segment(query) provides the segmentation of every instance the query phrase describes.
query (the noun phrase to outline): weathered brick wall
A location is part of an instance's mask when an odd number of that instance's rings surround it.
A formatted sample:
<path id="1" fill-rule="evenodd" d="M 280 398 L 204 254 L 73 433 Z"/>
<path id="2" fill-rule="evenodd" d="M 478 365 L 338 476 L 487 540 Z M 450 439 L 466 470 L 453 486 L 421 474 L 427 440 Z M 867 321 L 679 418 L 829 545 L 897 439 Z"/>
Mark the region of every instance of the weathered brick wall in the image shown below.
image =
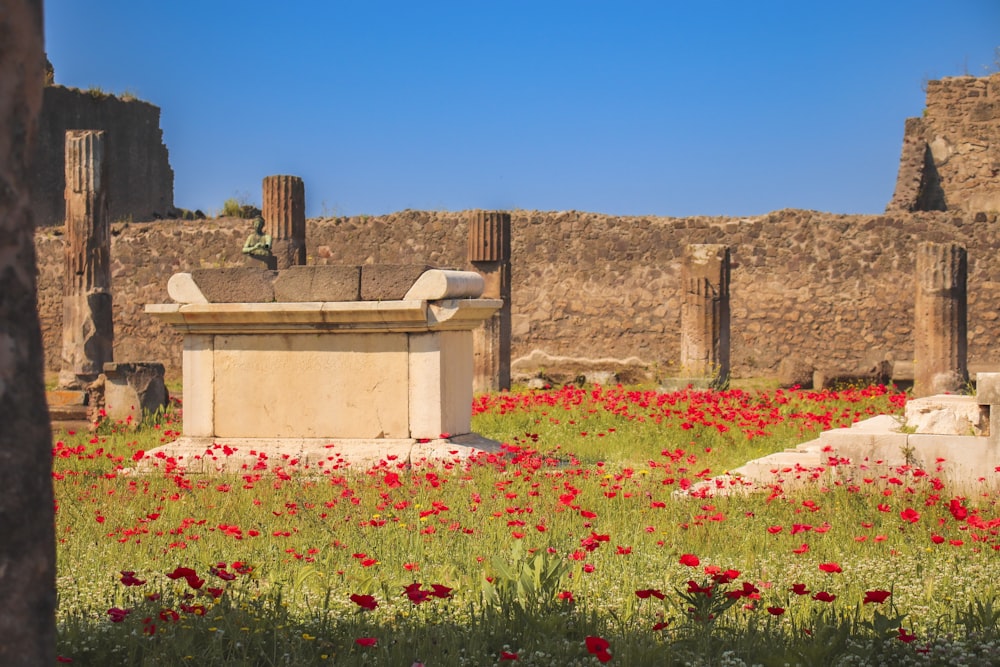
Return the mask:
<path id="1" fill-rule="evenodd" d="M 784 210 L 753 218 L 707 218 L 619 217 L 577 212 L 512 211 L 513 357 L 524 357 L 534 351 L 581 359 L 639 357 L 662 377 L 676 372 L 679 351 L 680 271 L 683 246 L 689 243 L 724 243 L 732 249 L 732 361 L 734 376 L 772 375 L 786 356 L 823 368 L 852 369 L 887 356 L 900 361 L 912 361 L 915 246 L 922 241 L 953 241 L 966 245 L 969 256 L 969 364 L 1000 365 L 997 329 L 1000 313 L 1000 221 L 995 213 L 969 216 L 935 212 L 881 216 L 842 215 L 796 210 Z M 167 302 L 166 281 L 176 271 L 243 264 L 240 248 L 250 228 L 247 221 L 222 219 L 190 222 L 166 221 L 113 225 L 112 261 L 117 361 L 164 361 L 171 377 L 179 377 L 181 354 L 180 337 L 142 313 L 144 304 Z M 388 216 L 308 220 L 307 225 L 307 263 L 351 264 L 424 262 L 444 267 L 465 268 L 467 213 L 406 211 Z M 40 308 L 49 370 L 58 370 L 61 318 L 62 239 L 51 229 L 40 229 L 37 236 Z"/>
<path id="2" fill-rule="evenodd" d="M 64 198 L 65 178 L 64 163 L 65 131 L 72 129 L 97 129 L 106 131 L 106 160 L 109 165 L 107 190 L 111 220 L 145 220 L 173 215 L 173 175 L 159 125 L 160 109 L 152 104 L 137 100 L 125 100 L 112 96 L 52 85 L 45 88 L 32 165 L 32 198 L 35 223 L 40 226 L 61 225 L 64 221 Z"/>
<path id="3" fill-rule="evenodd" d="M 887 210 L 925 210 L 1000 211 L 1000 72 L 986 77 L 953 77 L 928 82 L 924 117 L 919 119 L 907 119 L 904 132 L 904 141 L 896 190 Z"/>

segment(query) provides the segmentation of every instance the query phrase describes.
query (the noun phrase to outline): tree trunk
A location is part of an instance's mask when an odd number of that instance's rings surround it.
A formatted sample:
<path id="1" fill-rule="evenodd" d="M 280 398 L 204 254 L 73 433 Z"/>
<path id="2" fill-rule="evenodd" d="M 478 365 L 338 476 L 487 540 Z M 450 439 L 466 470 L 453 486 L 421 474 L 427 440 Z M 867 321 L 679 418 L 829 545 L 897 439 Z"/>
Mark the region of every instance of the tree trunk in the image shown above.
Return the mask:
<path id="1" fill-rule="evenodd" d="M 0 665 L 11 667 L 55 664 L 55 566 L 54 503 L 51 474 L 51 432 L 44 390 L 43 355 L 36 299 L 36 266 L 28 188 L 29 158 L 41 104 L 45 57 L 43 49 L 41 0 L 4 0 L 0 16 L 0 286 L 0 514 Z"/>

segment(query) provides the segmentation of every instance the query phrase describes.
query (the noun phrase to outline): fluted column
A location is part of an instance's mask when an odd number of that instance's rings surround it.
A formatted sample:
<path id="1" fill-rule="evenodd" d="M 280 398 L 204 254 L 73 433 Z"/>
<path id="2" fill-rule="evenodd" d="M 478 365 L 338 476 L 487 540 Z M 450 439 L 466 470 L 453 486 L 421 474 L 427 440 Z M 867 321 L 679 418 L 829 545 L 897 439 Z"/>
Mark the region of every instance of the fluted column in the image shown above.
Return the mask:
<path id="1" fill-rule="evenodd" d="M 491 318 L 473 332 L 474 358 L 473 388 L 475 392 L 493 391 L 510 388 L 511 340 L 511 218 L 509 213 L 500 211 L 477 211 L 469 212 L 468 260 L 485 280 L 484 298 L 503 299 L 503 305 Z"/>
<path id="2" fill-rule="evenodd" d="M 265 221 L 265 232 L 272 237 L 272 252 L 277 260 L 277 269 L 285 269 L 291 266 L 306 264 L 306 239 L 304 182 L 300 177 L 285 175 L 273 175 L 263 178 L 262 216 Z"/>
<path id="3" fill-rule="evenodd" d="M 915 344 L 913 393 L 915 397 L 946 393 L 960 393 L 965 391 L 968 383 L 967 354 L 967 257 L 965 248 L 959 245 L 926 242 L 918 245 L 916 253 L 916 284 L 914 334 Z"/>
<path id="4" fill-rule="evenodd" d="M 685 247 L 682 268 L 683 297 L 681 317 L 680 358 L 682 373 L 691 377 L 709 378 L 713 386 L 727 385 L 730 372 L 730 254 L 728 246 L 716 244 L 692 244 Z"/>
<path id="5" fill-rule="evenodd" d="M 71 130 L 66 132 L 65 151 L 65 225 L 63 299 L 63 340 L 60 385 L 64 388 L 81 388 L 98 377 L 105 363 L 113 360 L 113 327 L 110 258 L 110 237 L 107 192 L 107 164 L 105 158 L 105 132 L 95 130 Z"/>

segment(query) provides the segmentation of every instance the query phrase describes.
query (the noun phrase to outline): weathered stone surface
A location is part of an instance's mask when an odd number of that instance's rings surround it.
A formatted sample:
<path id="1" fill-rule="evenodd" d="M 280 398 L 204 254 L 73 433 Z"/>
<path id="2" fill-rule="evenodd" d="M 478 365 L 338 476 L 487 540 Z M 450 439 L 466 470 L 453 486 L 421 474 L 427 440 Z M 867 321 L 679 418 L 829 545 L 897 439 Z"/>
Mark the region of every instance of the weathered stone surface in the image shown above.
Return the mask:
<path id="1" fill-rule="evenodd" d="M 937 394 L 965 392 L 968 384 L 967 353 L 967 298 L 966 291 L 967 261 L 965 248 L 958 245 L 926 242 L 917 246 L 915 316 L 914 334 L 915 340 L 915 373 L 913 394 L 918 397 Z"/>
<path id="2" fill-rule="evenodd" d="M 105 363 L 102 386 L 103 392 L 98 405 L 106 411 L 107 417 L 113 421 L 125 421 L 135 424 L 140 423 L 144 417 L 155 414 L 167 406 L 169 397 L 164 380 L 164 364 L 155 362 L 143 362 L 115 363 Z"/>
<path id="3" fill-rule="evenodd" d="M 470 212 L 468 216 L 469 231 L 468 236 L 468 261 L 473 262 L 509 262 L 511 258 L 511 218 L 510 213 L 502 211 L 490 211 L 476 210 Z"/>
<path id="4" fill-rule="evenodd" d="M 300 302 L 355 301 L 360 299 L 361 266 L 293 266 L 277 273 L 273 284 L 274 288 L 275 302 Z"/>
<path id="5" fill-rule="evenodd" d="M 96 95 L 89 91 L 49 84 L 44 88 L 38 135 L 33 153 L 31 178 L 32 206 L 37 226 L 61 226 L 65 216 L 63 193 L 65 187 L 64 172 L 65 135 L 68 130 L 87 128 L 106 131 L 105 155 L 109 165 L 105 188 L 108 194 L 109 216 L 111 220 L 147 220 L 173 217 L 176 211 L 173 205 L 173 186 L 174 176 L 160 126 L 160 108 L 140 100 L 127 100 L 108 94 Z"/>
<path id="6" fill-rule="evenodd" d="M 728 382 L 730 371 L 730 252 L 727 246 L 719 244 L 691 244 L 685 247 L 681 277 L 684 292 L 682 301 L 680 359 L 682 373 L 687 376 L 712 378 L 714 384 L 722 385 Z"/>
<path id="7" fill-rule="evenodd" d="M 511 216 L 509 212 L 474 210 L 468 213 L 468 229 L 467 260 L 484 279 L 483 295 L 487 298 L 501 299 L 505 304 L 495 315 L 474 332 L 474 391 L 479 392 L 509 389 L 511 385 L 512 302 L 511 238 L 512 230 Z"/>
<path id="8" fill-rule="evenodd" d="M 984 223 L 942 212 L 883 215 L 846 215 L 789 209 L 749 218 L 711 218 L 621 217 L 582 212 L 512 211 L 512 362 L 523 358 L 518 374 L 555 373 L 579 360 L 638 358 L 646 372 L 636 381 L 650 382 L 678 372 L 682 253 L 686 243 L 727 243 L 732 252 L 731 311 L 731 362 L 733 377 L 775 376 L 780 361 L 790 355 L 801 355 L 828 369 L 856 369 L 871 359 L 894 358 L 898 369 L 914 358 L 913 274 L 916 243 L 923 239 L 939 238 L 964 245 L 975 260 L 969 275 L 969 364 L 980 371 L 1000 367 L 1000 217 L 987 212 Z M 166 281 L 174 273 L 210 267 L 242 265 L 241 247 L 247 235 L 245 220 L 211 219 L 199 222 L 165 221 L 129 225 L 113 236 L 116 359 L 155 359 L 167 364 L 169 378 L 181 374 L 181 337 L 142 312 L 142 303 L 167 302 Z M 311 260 L 319 265 L 355 265 L 365 262 L 467 267 L 467 231 L 466 212 L 405 211 L 384 216 L 308 220 L 310 245 L 328 245 L 331 257 Z M 59 372 L 60 352 L 63 237 L 41 229 L 36 236 L 39 259 L 39 300 L 48 368 Z M 551 359 L 534 361 L 533 350 L 544 351 Z"/>
<path id="9" fill-rule="evenodd" d="M 988 433 L 988 416 L 973 396 L 935 395 L 908 400 L 905 409 L 905 425 L 914 433 L 943 435 L 980 436 Z"/>
<path id="10" fill-rule="evenodd" d="M 362 301 L 401 300 L 424 272 L 435 267 L 423 264 L 378 264 L 361 266 L 360 296 Z"/>
<path id="11" fill-rule="evenodd" d="M 106 188 L 108 167 L 105 157 L 105 136 L 103 131 L 71 130 L 65 136 L 66 158 L 65 189 L 66 234 L 64 274 L 62 367 L 60 374 L 60 386 L 64 388 L 80 388 L 96 379 L 104 363 L 112 360 L 114 339 L 110 263 L 110 226 Z"/>
<path id="12" fill-rule="evenodd" d="M 0 255 L 0 281 L 4 287 L 0 304 L 0 413 L 4 414 L 0 434 L 0 599 L 0 664 L 10 667 L 50 666 L 56 663 L 54 502 L 52 486 L 51 451 L 52 439 L 43 384 L 43 352 L 36 298 L 36 273 L 30 188 L 30 157 L 41 103 L 43 72 L 42 2 L 36 0 L 5 0 L 0 15 L 0 138 L 0 237 L 4 238 L 4 250 Z"/>
<path id="13" fill-rule="evenodd" d="M 300 177 L 285 175 L 274 175 L 263 178 L 262 215 L 265 221 L 265 231 L 272 236 L 272 251 L 276 260 L 276 268 L 280 270 L 294 265 L 306 265 L 306 236 L 304 183 Z"/>
<path id="14" fill-rule="evenodd" d="M 925 112 L 922 118 L 906 119 L 903 147 L 896 189 L 887 211 L 939 210 L 986 211 L 1000 211 L 1000 121 L 1000 72 L 981 78 L 965 76 L 928 81 Z"/>
<path id="15" fill-rule="evenodd" d="M 249 267 L 240 268 L 200 269 L 191 271 L 192 278 L 209 303 L 266 303 L 275 301 L 273 282 L 276 274 L 271 271 Z"/>

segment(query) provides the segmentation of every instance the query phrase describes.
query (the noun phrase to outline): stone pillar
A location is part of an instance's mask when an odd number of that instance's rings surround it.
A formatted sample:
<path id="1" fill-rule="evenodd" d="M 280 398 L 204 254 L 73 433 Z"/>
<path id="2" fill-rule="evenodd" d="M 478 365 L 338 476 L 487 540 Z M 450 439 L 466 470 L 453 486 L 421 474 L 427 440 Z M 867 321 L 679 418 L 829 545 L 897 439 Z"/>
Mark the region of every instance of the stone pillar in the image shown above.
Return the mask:
<path id="1" fill-rule="evenodd" d="M 61 388 L 80 388 L 96 379 L 113 355 L 113 332 L 110 257 L 110 236 L 107 195 L 107 166 L 105 158 L 105 132 L 93 130 L 71 130 L 66 132 L 65 155 L 65 251 L 63 289 L 63 339 L 60 384 Z"/>
<path id="2" fill-rule="evenodd" d="M 914 334 L 915 342 L 913 395 L 917 397 L 946 393 L 964 393 L 968 384 L 967 355 L 967 257 L 965 248 L 959 245 L 926 242 L 918 245 L 916 253 L 916 281 Z"/>
<path id="3" fill-rule="evenodd" d="M 265 221 L 265 232 L 272 237 L 272 252 L 277 260 L 277 269 L 286 269 L 293 265 L 306 265 L 306 241 L 304 184 L 302 178 L 285 175 L 273 175 L 263 178 L 262 216 Z"/>
<path id="4" fill-rule="evenodd" d="M 495 391 L 510 388 L 511 342 L 511 218 L 509 212 L 476 210 L 469 213 L 468 260 L 486 281 L 482 298 L 503 299 L 503 307 L 473 332 L 474 354 L 473 388 L 475 392 Z"/>
<path id="5" fill-rule="evenodd" d="M 52 468 L 52 437 L 46 405 L 43 376 L 44 357 L 37 305 L 37 274 L 30 187 L 34 142 L 42 103 L 43 63 L 42 0 L 5 0 L 0 7 L 0 181 L 0 238 L 4 239 L 0 260 L 3 296 L 0 300 L 0 403 L 4 419 L 0 431 L 0 613 L 0 666 L 19 667 L 56 664 L 56 626 L 56 562 Z"/>
<path id="6" fill-rule="evenodd" d="M 683 296 L 681 316 L 680 359 L 682 372 L 690 377 L 707 378 L 712 386 L 718 387 L 727 386 L 730 372 L 730 254 L 728 246 L 716 244 L 692 244 L 686 246 L 683 257 L 682 274 Z"/>

